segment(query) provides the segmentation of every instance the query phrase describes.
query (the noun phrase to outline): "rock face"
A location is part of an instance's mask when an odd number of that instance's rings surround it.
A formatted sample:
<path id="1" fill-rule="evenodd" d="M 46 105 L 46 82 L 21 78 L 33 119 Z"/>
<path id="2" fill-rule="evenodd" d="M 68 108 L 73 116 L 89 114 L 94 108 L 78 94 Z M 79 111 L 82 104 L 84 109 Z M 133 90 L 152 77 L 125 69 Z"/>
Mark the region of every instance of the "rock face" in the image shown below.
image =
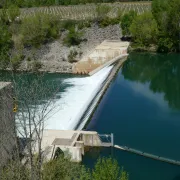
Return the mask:
<path id="1" fill-rule="evenodd" d="M 63 45 L 63 39 L 65 35 L 63 35 L 57 40 L 53 42 L 43 45 L 38 49 L 36 49 L 33 54 L 31 50 L 25 49 L 26 60 L 24 60 L 19 69 L 20 70 L 28 70 L 31 66 L 31 59 L 36 59 L 39 63 L 43 64 L 39 70 L 41 71 L 50 72 L 73 73 L 72 69 L 73 65 L 73 63 L 68 62 L 68 56 L 71 50 L 74 49 L 78 52 L 78 57 L 77 55 L 76 59 L 79 60 L 84 57 L 91 53 L 95 48 L 95 47 L 101 43 L 105 40 L 120 40 L 121 36 L 121 30 L 119 25 L 114 25 L 108 26 L 104 28 L 99 28 L 98 25 L 94 24 L 89 28 L 87 28 L 83 29 L 83 35 L 82 39 L 84 39 L 87 41 L 82 41 L 80 45 L 78 46 L 72 47 L 70 48 Z"/>

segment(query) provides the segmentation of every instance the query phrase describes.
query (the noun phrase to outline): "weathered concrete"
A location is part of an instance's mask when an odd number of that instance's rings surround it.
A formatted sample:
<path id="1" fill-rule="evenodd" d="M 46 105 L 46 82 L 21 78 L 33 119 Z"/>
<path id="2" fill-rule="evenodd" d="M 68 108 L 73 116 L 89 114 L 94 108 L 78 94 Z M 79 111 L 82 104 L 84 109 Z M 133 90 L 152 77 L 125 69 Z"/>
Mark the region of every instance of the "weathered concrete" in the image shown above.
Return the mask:
<path id="1" fill-rule="evenodd" d="M 44 130 L 42 140 L 42 146 L 43 154 L 45 158 L 47 161 L 54 157 L 55 152 L 57 148 L 59 148 L 63 151 L 66 156 L 69 155 L 70 155 L 72 161 L 79 162 L 83 161 L 82 160 L 82 155 L 84 155 L 84 147 L 87 146 L 102 146 L 103 144 L 100 139 L 98 133 L 94 131 L 80 131 L 62 130 Z M 34 154 L 35 152 L 36 154 L 37 149 L 36 147 Z"/>
<path id="2" fill-rule="evenodd" d="M 12 83 L 10 82 L 0 82 L 0 159 L 1 159 L 0 163 L 0 167 L 4 165 L 7 161 L 10 157 L 11 158 L 12 153 L 15 143 L 15 129 L 14 131 L 15 123 L 13 109 L 13 92 Z"/>
<path id="3" fill-rule="evenodd" d="M 99 68 L 99 70 L 102 69 L 98 67 L 104 67 L 103 65 L 112 60 L 116 58 L 119 58 L 124 55 L 127 55 L 127 49 L 129 45 L 129 42 L 124 42 L 113 40 L 105 40 L 99 45 L 90 53 L 74 65 L 73 70 L 74 73 L 87 74 L 88 74 L 93 71 L 96 70 L 96 73 Z"/>

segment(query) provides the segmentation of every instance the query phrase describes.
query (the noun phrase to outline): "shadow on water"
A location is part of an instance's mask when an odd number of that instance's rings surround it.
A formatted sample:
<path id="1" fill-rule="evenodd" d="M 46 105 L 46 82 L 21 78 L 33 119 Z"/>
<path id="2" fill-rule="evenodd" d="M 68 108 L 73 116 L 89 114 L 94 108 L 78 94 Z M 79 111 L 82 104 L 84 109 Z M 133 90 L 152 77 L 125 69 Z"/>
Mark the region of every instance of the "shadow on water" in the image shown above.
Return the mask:
<path id="1" fill-rule="evenodd" d="M 177 176 L 171 180 L 180 180 L 180 175 Z"/>

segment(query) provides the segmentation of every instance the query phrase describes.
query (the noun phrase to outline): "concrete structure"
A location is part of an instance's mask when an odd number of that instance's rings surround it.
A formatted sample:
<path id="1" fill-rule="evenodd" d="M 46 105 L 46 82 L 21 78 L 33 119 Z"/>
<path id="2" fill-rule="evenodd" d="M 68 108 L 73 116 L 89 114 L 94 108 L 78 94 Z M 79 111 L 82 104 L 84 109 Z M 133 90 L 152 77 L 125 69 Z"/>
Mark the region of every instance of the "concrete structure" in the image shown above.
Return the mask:
<path id="1" fill-rule="evenodd" d="M 0 166 L 2 166 L 5 164 L 9 157 L 11 157 L 13 148 L 15 144 L 15 123 L 13 109 L 13 93 L 12 84 L 9 82 L 0 82 Z"/>
<path id="2" fill-rule="evenodd" d="M 118 59 L 122 57 L 120 56 L 127 56 L 127 51 L 129 44 L 129 42 L 124 42 L 112 40 L 111 41 L 107 40 L 105 40 L 91 52 L 91 53 L 84 57 L 78 62 L 74 65 L 73 70 L 74 73 L 84 74 L 88 74 L 98 68 L 102 66 L 108 62 L 115 58 Z"/>
<path id="3" fill-rule="evenodd" d="M 83 161 L 82 160 L 82 155 L 84 155 L 84 147 L 89 146 L 97 147 L 102 146 L 104 146 L 108 147 L 112 146 L 111 140 L 111 138 L 109 142 L 103 142 L 97 132 L 93 131 L 81 131 L 61 130 L 44 130 L 42 140 L 42 148 L 44 155 L 46 161 L 47 161 L 53 158 L 55 154 L 56 149 L 59 148 L 63 151 L 65 155 L 70 155 L 72 161 L 79 162 Z"/>

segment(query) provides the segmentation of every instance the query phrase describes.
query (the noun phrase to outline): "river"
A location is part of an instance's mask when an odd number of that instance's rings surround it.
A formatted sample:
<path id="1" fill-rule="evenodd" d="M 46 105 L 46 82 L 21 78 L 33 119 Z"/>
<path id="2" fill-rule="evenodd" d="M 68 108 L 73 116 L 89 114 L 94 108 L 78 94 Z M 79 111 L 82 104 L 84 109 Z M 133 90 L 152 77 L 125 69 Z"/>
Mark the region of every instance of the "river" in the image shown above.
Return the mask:
<path id="1" fill-rule="evenodd" d="M 115 144 L 119 145 L 123 145 L 157 155 L 178 160 L 180 160 L 180 77 L 180 55 L 176 54 L 165 55 L 155 54 L 142 54 L 132 53 L 124 64 L 123 68 L 119 72 L 116 78 L 108 90 L 101 102 L 87 127 L 88 130 L 94 130 L 100 133 L 114 133 Z M 125 152 L 115 149 L 112 150 L 108 149 L 103 149 L 98 153 L 103 156 L 107 156 L 112 155 L 118 159 L 119 164 L 125 168 L 129 172 L 130 180 L 180 180 L 180 167 L 161 162 Z M 84 157 L 84 163 L 91 167 L 97 157 L 97 155 L 90 153 Z"/>
<path id="2" fill-rule="evenodd" d="M 100 133 L 114 133 L 114 140 L 116 145 L 124 145 L 150 153 L 174 159 L 180 161 L 180 88 L 180 54 L 174 54 L 165 55 L 157 54 L 147 54 L 132 53 L 119 71 L 116 77 L 107 91 L 89 123 L 86 127 L 89 130 L 94 130 Z M 150 159 L 118 150 L 110 149 L 102 149 L 95 152 L 86 154 L 83 161 L 87 166 L 92 167 L 98 156 L 106 156 L 113 155 L 124 169 L 129 172 L 130 180 L 180 180 L 180 167 Z M 51 84 L 51 82 L 55 83 L 59 90 L 56 98 L 71 108 L 75 107 L 80 110 L 80 106 L 82 101 L 82 97 L 86 97 L 91 88 L 95 88 L 93 84 L 102 78 L 89 79 L 89 84 L 86 77 L 82 77 L 69 75 L 55 74 L 46 74 L 43 78 Z M 21 78 L 28 82 L 35 80 L 37 75 L 31 74 L 23 73 L 15 75 L 15 79 Z M 11 80 L 11 74 L 3 72 L 0 75 L 0 80 Z M 60 125 L 64 129 L 69 129 L 69 124 L 63 126 L 61 122 Z M 56 121 L 52 127 L 56 127 L 60 123 Z M 72 99 L 78 96 L 78 100 Z M 66 116 L 61 114 L 62 118 Z M 108 74 L 105 73 L 104 77 Z"/>

